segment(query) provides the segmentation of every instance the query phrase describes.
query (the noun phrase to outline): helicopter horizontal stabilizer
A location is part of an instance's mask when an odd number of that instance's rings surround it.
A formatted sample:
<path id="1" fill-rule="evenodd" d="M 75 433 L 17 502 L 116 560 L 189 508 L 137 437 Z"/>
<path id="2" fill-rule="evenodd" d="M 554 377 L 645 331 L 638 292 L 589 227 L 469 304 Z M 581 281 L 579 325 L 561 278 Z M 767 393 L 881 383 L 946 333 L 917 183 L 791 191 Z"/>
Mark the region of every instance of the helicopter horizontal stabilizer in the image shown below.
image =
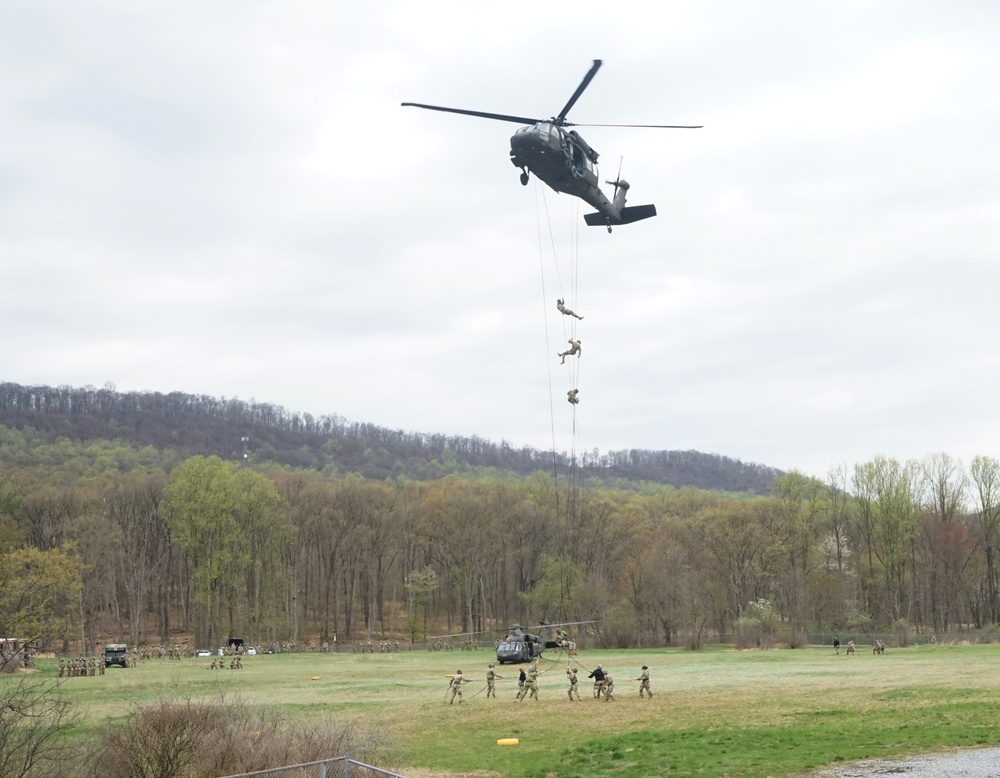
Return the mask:
<path id="1" fill-rule="evenodd" d="M 588 226 L 605 226 L 626 224 L 653 217 L 657 215 L 655 205 L 649 204 L 621 208 L 617 218 L 610 218 L 599 212 L 592 213 L 583 215 Z"/>

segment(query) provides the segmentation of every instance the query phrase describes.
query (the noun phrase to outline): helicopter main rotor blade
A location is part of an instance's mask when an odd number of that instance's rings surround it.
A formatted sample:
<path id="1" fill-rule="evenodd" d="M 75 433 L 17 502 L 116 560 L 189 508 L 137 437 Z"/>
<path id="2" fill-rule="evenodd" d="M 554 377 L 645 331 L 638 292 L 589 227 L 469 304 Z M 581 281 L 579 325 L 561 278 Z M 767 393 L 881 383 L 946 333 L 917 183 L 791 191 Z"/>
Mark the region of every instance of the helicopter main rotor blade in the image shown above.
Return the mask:
<path id="1" fill-rule="evenodd" d="M 408 106 L 444 112 L 447 112 L 484 118 L 521 124 L 526 125 L 532 125 L 544 120 L 539 119 L 469 110 L 452 108 L 423 104 L 404 102 L 400 106 Z"/>
<path id="2" fill-rule="evenodd" d="M 703 128 L 705 125 L 657 125 L 635 124 L 604 124 L 578 123 L 566 122 L 563 126 L 578 127 L 608 127 L 631 128 L 663 128 L 692 129 Z"/>
<path id="3" fill-rule="evenodd" d="M 565 121 L 565 117 L 577 101 L 589 84 L 602 64 L 602 60 L 594 60 L 593 64 L 581 83 L 562 110 L 555 118 L 561 123 Z"/>

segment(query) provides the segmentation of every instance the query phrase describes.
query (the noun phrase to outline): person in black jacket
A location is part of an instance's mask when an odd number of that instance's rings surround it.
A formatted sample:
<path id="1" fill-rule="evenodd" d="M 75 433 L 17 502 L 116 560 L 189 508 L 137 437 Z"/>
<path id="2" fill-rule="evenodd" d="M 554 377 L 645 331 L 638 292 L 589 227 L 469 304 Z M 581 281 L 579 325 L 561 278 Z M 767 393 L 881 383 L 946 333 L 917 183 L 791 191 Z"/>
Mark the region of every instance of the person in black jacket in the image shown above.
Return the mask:
<path id="1" fill-rule="evenodd" d="M 594 679 L 594 698 L 599 698 L 601 694 L 605 674 L 600 663 L 596 669 L 587 676 Z"/>

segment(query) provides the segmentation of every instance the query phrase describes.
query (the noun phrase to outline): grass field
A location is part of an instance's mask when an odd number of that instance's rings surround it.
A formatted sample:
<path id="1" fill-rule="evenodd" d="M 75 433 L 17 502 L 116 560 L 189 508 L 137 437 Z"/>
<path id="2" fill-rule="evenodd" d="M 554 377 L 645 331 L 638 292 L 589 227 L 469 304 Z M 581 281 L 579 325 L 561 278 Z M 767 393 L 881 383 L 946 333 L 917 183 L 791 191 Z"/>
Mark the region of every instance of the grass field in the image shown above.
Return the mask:
<path id="1" fill-rule="evenodd" d="M 883 657 L 866 650 L 849 657 L 826 648 L 738 652 L 721 646 L 698 654 L 677 650 L 580 652 L 582 702 L 567 701 L 566 658 L 550 651 L 540 663 L 540 701 L 515 702 L 517 666 L 499 667 L 498 699 L 486 699 L 484 675 L 491 651 L 405 652 L 394 654 L 300 654 L 247 657 L 242 670 L 211 671 L 207 659 L 148 661 L 133 669 L 110 668 L 104 677 L 66 679 L 62 688 L 83 717 L 76 733 L 81 736 L 108 719 L 126 715 L 131 703 L 167 697 L 207 697 L 223 690 L 252 702 L 276 705 L 294 716 L 320 716 L 378 723 L 396 737 L 402 756 L 393 768 L 402 773 L 492 774 L 554 778 L 611 774 L 622 776 L 788 776 L 840 761 L 911 754 L 947 748 L 1000 744 L 1000 646 L 891 647 Z M 615 702 L 594 701 L 586 675 L 598 662 L 615 673 Z M 468 678 L 462 705 L 445 703 L 449 674 L 460 667 Z M 639 700 L 634 679 L 643 663 L 650 667 L 654 699 Z M 38 660 L 42 676 L 56 677 L 56 660 Z M 519 738 L 519 746 L 497 747 L 499 738 Z"/>

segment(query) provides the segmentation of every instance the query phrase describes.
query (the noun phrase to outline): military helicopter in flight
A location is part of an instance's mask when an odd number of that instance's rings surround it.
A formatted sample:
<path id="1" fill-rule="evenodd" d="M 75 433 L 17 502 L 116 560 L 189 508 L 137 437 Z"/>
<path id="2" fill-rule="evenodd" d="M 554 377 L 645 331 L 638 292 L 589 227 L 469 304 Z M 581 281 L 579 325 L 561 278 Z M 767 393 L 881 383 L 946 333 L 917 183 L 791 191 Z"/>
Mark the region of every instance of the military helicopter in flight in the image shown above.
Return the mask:
<path id="1" fill-rule="evenodd" d="M 597 210 L 584 216 L 586 223 L 591 226 L 605 225 L 610 233 L 613 225 L 626 224 L 656 216 L 655 205 L 625 206 L 626 196 L 630 185 L 618 176 L 615 181 L 604 182 L 615 187 L 611 201 L 600 189 L 597 166 L 598 154 L 572 127 L 626 127 L 695 129 L 703 126 L 612 124 L 580 124 L 569 122 L 566 116 L 588 86 L 603 62 L 595 59 L 593 65 L 559 114 L 548 119 L 540 119 L 407 102 L 400 105 L 529 125 L 518 130 L 510 139 L 511 148 L 510 155 L 513 165 L 521 169 L 520 182 L 527 186 L 530 171 L 554 190 L 581 198 Z"/>

